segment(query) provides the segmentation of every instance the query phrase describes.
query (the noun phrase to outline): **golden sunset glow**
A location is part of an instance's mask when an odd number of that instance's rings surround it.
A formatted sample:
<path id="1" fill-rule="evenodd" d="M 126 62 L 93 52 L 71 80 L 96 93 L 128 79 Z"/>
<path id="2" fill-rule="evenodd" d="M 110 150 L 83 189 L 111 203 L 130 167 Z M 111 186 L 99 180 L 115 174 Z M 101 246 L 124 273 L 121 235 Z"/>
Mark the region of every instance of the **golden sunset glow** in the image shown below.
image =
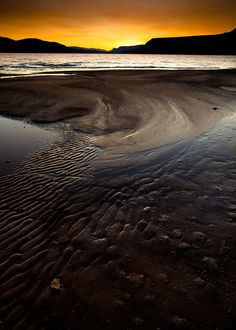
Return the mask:
<path id="1" fill-rule="evenodd" d="M 124 45 L 142 44 L 154 37 L 161 37 L 191 35 L 212 34 L 225 32 L 235 28 L 236 18 L 236 6 L 235 1 L 227 0 L 200 0 L 196 3 L 185 0 L 174 1 L 170 0 L 161 1 L 155 0 L 122 0 L 118 1 L 108 0 L 85 1 L 77 0 L 53 0 L 49 1 L 43 0 L 39 2 L 27 0 L 0 0 L 0 35 L 15 39 L 32 38 L 32 37 L 50 41 L 56 41 L 71 46 L 93 47 L 107 49 Z"/>

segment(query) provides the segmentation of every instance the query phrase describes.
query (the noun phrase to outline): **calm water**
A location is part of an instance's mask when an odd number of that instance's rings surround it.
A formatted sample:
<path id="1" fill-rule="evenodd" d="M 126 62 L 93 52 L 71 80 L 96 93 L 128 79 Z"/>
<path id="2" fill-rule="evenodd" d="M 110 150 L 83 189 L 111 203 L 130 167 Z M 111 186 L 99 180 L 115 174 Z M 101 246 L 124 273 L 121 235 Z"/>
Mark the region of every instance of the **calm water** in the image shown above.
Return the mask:
<path id="1" fill-rule="evenodd" d="M 22 121 L 14 120 L 6 118 L 0 116 L 0 176 L 8 173 L 18 164 L 24 159 L 27 154 L 44 146 L 51 141 L 55 140 L 57 137 L 56 133 L 46 130 L 45 130 L 33 125 L 30 125 Z"/>
<path id="2" fill-rule="evenodd" d="M 0 77 L 9 77 L 19 75 L 47 73 L 58 73 L 66 71 L 90 70 L 109 69 L 168 69 L 173 70 L 190 69 L 194 70 L 201 69 L 206 70 L 229 69 L 236 68 L 236 56 L 225 56 L 179 55 L 145 55 L 111 54 L 8 54 L 2 53 L 0 56 Z"/>

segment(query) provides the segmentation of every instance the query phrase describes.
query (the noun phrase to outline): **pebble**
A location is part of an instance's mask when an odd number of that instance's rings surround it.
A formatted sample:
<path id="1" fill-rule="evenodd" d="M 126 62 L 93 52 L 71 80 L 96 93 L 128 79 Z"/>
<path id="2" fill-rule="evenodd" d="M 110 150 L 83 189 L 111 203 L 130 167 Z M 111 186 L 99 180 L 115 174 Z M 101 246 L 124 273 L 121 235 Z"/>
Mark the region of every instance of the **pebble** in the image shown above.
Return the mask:
<path id="1" fill-rule="evenodd" d="M 159 276 L 160 281 L 165 284 L 169 284 L 170 280 L 168 276 L 164 273 L 160 273 Z"/>
<path id="2" fill-rule="evenodd" d="M 143 319 L 139 317 L 135 317 L 133 320 L 134 324 L 137 326 L 139 326 L 143 324 Z"/>
<path id="3" fill-rule="evenodd" d="M 161 216 L 160 214 L 158 221 L 162 223 L 164 223 L 168 221 L 169 217 L 166 215 L 162 214 Z"/>
<path id="4" fill-rule="evenodd" d="M 113 199 L 120 198 L 124 195 L 119 191 L 113 195 L 112 198 Z"/>
<path id="5" fill-rule="evenodd" d="M 129 279 L 132 284 L 137 288 L 141 287 L 142 285 L 143 287 L 144 281 L 144 275 L 140 274 L 130 274 L 132 275 L 128 276 Z"/>
<path id="6" fill-rule="evenodd" d="M 50 284 L 50 288 L 54 291 L 59 291 L 61 288 L 60 279 L 58 278 L 54 278 Z"/>
<path id="7" fill-rule="evenodd" d="M 140 196 L 136 198 L 136 202 L 139 204 L 143 204 L 146 203 L 146 199 L 142 196 Z"/>
<path id="8" fill-rule="evenodd" d="M 205 240 L 206 236 L 204 233 L 196 231 L 197 232 L 193 232 L 192 235 L 194 241 L 203 242 Z"/>
<path id="9" fill-rule="evenodd" d="M 173 322 L 176 328 L 182 329 L 187 328 L 187 323 L 186 319 L 178 316 L 177 316 L 173 318 Z"/>
<path id="10" fill-rule="evenodd" d="M 177 238 L 181 238 L 182 236 L 182 234 L 181 230 L 177 229 L 175 229 L 174 231 L 173 229 L 172 236 L 172 237 Z"/>
<path id="11" fill-rule="evenodd" d="M 168 235 L 161 235 L 159 239 L 159 242 L 164 245 L 165 245 L 169 244 L 170 240 L 170 239 Z"/>
<path id="12" fill-rule="evenodd" d="M 191 248 L 191 244 L 190 244 L 186 242 L 181 242 L 179 245 L 179 249 L 184 250 Z"/>
<path id="13" fill-rule="evenodd" d="M 151 211 L 151 207 L 149 206 L 143 208 L 143 212 L 147 213 Z"/>
<path id="14" fill-rule="evenodd" d="M 196 277 L 193 281 L 198 287 L 202 287 L 205 286 L 206 282 L 202 279 L 199 277 L 197 279 Z"/>
<path id="15" fill-rule="evenodd" d="M 203 260 L 204 264 L 206 265 L 209 270 L 214 271 L 218 270 L 218 264 L 216 259 L 209 257 L 204 257 Z"/>

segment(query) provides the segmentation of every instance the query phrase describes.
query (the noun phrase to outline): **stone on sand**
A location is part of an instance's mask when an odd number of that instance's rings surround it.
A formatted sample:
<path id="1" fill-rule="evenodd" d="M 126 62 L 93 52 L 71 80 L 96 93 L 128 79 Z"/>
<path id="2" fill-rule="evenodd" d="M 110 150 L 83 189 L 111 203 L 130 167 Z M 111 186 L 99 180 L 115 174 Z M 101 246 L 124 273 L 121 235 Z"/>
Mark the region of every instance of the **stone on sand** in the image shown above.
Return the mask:
<path id="1" fill-rule="evenodd" d="M 199 231 L 196 231 L 192 233 L 193 240 L 196 242 L 203 242 L 205 240 L 206 236 L 205 234 Z"/>
<path id="2" fill-rule="evenodd" d="M 60 280 L 59 278 L 54 278 L 50 284 L 50 288 L 54 291 L 59 291 L 61 289 L 61 285 Z"/>
<path id="3" fill-rule="evenodd" d="M 143 212 L 147 213 L 151 211 L 151 207 L 149 206 L 143 208 Z"/>
<path id="4" fill-rule="evenodd" d="M 216 259 L 209 257 L 204 257 L 203 260 L 204 263 L 209 270 L 214 271 L 218 270 L 218 263 Z"/>
<path id="5" fill-rule="evenodd" d="M 181 230 L 177 229 L 176 229 L 172 231 L 172 237 L 175 238 L 181 238 L 182 237 L 182 233 Z"/>
<path id="6" fill-rule="evenodd" d="M 184 250 L 186 250 L 191 248 L 191 244 L 190 244 L 186 242 L 181 242 L 179 245 L 179 249 Z"/>

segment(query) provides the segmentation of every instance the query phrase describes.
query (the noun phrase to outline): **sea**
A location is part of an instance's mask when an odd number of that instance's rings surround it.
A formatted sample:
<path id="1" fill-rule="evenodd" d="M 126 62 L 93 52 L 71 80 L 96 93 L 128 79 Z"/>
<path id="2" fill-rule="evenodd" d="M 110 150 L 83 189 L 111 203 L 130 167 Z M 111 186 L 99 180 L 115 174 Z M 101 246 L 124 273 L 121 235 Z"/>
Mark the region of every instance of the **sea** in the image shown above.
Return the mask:
<path id="1" fill-rule="evenodd" d="M 99 70 L 120 70 L 124 69 L 129 70 L 135 70 L 139 69 L 148 70 L 209 70 L 236 69 L 236 56 L 202 55 L 173 55 L 125 54 L 52 54 L 8 53 L 0 53 L 0 78 L 8 78 L 27 75 L 59 75 L 72 74 L 78 71 Z"/>

